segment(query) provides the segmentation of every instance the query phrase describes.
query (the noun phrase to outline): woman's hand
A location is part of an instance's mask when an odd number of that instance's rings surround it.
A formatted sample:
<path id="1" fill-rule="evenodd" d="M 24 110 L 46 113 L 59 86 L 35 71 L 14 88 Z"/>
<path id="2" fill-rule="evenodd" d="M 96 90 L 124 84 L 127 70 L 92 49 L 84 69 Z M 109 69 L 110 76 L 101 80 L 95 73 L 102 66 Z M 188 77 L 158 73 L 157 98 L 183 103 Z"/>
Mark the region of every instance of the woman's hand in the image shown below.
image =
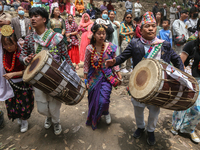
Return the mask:
<path id="1" fill-rule="evenodd" d="M 67 33 L 65 34 L 67 38 L 68 37 L 70 36 L 70 33 Z"/>
<path id="2" fill-rule="evenodd" d="M 11 79 L 15 76 L 15 73 L 13 73 L 15 72 L 7 73 L 2 76 L 8 80 Z"/>
<path id="3" fill-rule="evenodd" d="M 30 63 L 32 59 L 37 55 L 32 53 L 29 55 L 28 56 L 25 60 L 27 63 Z"/>

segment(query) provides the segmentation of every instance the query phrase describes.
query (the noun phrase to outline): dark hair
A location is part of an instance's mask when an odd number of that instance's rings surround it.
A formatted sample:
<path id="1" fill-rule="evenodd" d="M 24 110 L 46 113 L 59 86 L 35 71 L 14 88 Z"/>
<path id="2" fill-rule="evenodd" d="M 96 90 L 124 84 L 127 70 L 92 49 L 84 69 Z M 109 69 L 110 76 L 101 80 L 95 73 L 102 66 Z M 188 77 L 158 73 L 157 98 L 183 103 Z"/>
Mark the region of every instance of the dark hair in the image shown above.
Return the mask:
<path id="1" fill-rule="evenodd" d="M 192 7 L 189 12 L 190 18 L 191 16 L 191 14 L 199 11 L 198 10 L 196 7 Z"/>
<path id="2" fill-rule="evenodd" d="M 47 11 L 47 10 L 42 7 L 34 7 L 29 10 L 29 15 L 30 19 L 33 15 L 40 15 L 41 17 L 46 19 L 45 25 L 48 23 L 49 19 L 49 15 Z"/>
<path id="3" fill-rule="evenodd" d="M 161 11 L 157 11 L 156 14 L 159 12 L 160 13 L 161 13 L 160 27 L 161 26 L 162 26 L 163 19 L 163 15 Z M 156 20 L 156 16 L 154 16 L 155 18 Z M 157 24 L 157 19 L 156 22 Z"/>
<path id="4" fill-rule="evenodd" d="M 135 17 L 134 20 L 135 21 L 137 22 L 140 21 L 140 17 Z"/>
<path id="5" fill-rule="evenodd" d="M 197 30 L 200 31 L 200 19 L 198 19 L 197 24 Z"/>
<path id="6" fill-rule="evenodd" d="M 116 16 L 116 11 L 112 10 L 109 10 L 108 13 L 109 16 L 112 11 Z"/>
<path id="7" fill-rule="evenodd" d="M 163 22 L 166 21 L 168 21 L 168 24 L 170 24 L 170 20 L 168 19 L 164 19 Z"/>
<path id="8" fill-rule="evenodd" d="M 94 45 L 95 44 L 95 40 L 94 37 L 95 33 L 99 30 L 100 27 L 103 27 L 105 30 L 106 32 L 106 27 L 105 29 L 104 25 L 98 24 L 94 24 L 91 29 L 91 30 L 93 34 L 92 38 L 91 39 L 90 44 Z"/>
<path id="9" fill-rule="evenodd" d="M 101 15 L 105 10 L 109 11 L 107 9 L 103 9 L 101 12 Z"/>
<path id="10" fill-rule="evenodd" d="M 188 13 L 188 10 L 182 10 L 181 9 L 180 14 L 187 13 Z"/>
<path id="11" fill-rule="evenodd" d="M 55 8 L 58 8 L 59 10 L 59 7 L 53 7 L 52 12 L 50 18 L 54 18 L 54 13 L 53 15 Z M 61 18 L 60 15 L 57 17 Z"/>
<path id="12" fill-rule="evenodd" d="M 1 0 L 0 1 L 4 7 L 5 4 L 5 1 Z"/>
<path id="13" fill-rule="evenodd" d="M 11 44 L 14 44 L 15 41 L 17 44 L 17 39 L 15 34 L 14 33 L 9 36 L 3 36 L 2 34 L 1 41 L 2 45 L 5 45 L 6 41 L 5 43 L 6 38 Z M 14 42 L 13 43 L 13 41 L 14 41 Z"/>
<path id="14" fill-rule="evenodd" d="M 75 17 L 71 14 L 68 14 L 67 21 L 70 16 L 73 18 Z"/>
<path id="15" fill-rule="evenodd" d="M 127 15 L 131 15 L 133 18 L 132 13 L 128 12 L 126 12 L 123 19 L 124 23 L 127 28 L 128 24 L 129 23 L 127 23 L 125 19 Z M 134 28 L 135 26 L 134 27 L 132 20 L 129 24 L 130 25 Z"/>

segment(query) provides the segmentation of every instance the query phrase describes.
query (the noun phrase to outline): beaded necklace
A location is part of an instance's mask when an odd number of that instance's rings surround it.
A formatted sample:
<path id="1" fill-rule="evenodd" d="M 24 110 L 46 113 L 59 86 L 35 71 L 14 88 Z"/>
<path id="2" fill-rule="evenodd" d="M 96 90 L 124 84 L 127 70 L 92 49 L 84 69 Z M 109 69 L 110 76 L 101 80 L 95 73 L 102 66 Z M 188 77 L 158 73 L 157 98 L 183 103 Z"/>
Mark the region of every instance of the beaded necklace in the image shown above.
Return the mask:
<path id="1" fill-rule="evenodd" d="M 7 67 L 5 62 L 6 60 L 6 51 L 3 57 L 3 65 L 6 70 L 10 72 L 13 71 L 15 65 L 16 53 L 17 50 L 16 50 L 13 55 L 12 61 L 11 68 L 9 68 Z"/>
<path id="2" fill-rule="evenodd" d="M 96 69 L 100 68 L 100 67 L 102 63 L 102 58 L 104 51 L 104 45 L 103 43 L 102 47 L 99 59 L 98 64 L 96 67 L 94 64 L 94 54 L 96 51 L 96 47 L 93 46 L 93 50 L 91 56 L 91 63 L 92 67 Z"/>

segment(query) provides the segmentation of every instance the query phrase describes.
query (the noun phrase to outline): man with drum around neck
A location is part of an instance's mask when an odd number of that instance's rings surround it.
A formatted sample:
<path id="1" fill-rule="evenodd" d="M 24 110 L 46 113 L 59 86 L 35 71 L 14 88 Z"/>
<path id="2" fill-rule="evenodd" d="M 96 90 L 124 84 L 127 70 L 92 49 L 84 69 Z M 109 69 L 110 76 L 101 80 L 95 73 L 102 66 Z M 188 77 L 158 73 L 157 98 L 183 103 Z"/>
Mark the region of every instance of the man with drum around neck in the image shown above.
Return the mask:
<path id="1" fill-rule="evenodd" d="M 31 22 L 33 28 L 35 28 L 35 32 L 31 33 L 30 35 L 26 36 L 23 48 L 19 59 L 22 64 L 27 65 L 29 64 L 36 54 L 40 52 L 42 50 L 51 50 L 57 47 L 57 51 L 55 57 L 53 56 L 56 61 L 60 61 L 60 58 L 66 57 L 64 58 L 71 67 L 71 69 L 75 70 L 70 58 L 65 47 L 65 44 L 63 40 L 63 36 L 60 34 L 47 29 L 46 25 L 48 22 L 48 17 L 49 17 L 48 13 L 44 8 L 40 7 L 34 7 L 29 10 L 29 14 Z M 43 92 L 40 90 L 36 88 L 34 88 L 35 92 L 35 99 L 37 102 L 37 108 L 39 113 L 46 116 L 46 118 L 44 126 L 46 129 L 50 128 L 51 124 L 54 123 L 54 132 L 57 136 L 61 133 L 62 129 L 60 123 L 60 112 L 61 102 L 56 100 Z"/>
<path id="2" fill-rule="evenodd" d="M 131 57 L 133 58 L 133 69 L 142 59 L 147 58 L 152 58 L 160 60 L 161 59 L 168 63 L 172 62 L 174 66 L 180 69 L 180 70 L 184 70 L 184 67 L 180 57 L 177 55 L 171 47 L 170 43 L 166 41 L 161 40 L 156 37 L 156 21 L 154 17 L 152 12 L 146 12 L 143 16 L 141 24 L 141 34 L 142 34 L 141 38 L 132 39 L 132 40 L 125 50 L 120 55 L 113 59 L 108 60 L 106 61 L 106 65 L 107 67 L 112 66 L 119 65 Z M 145 130 L 144 113 L 144 109 L 146 106 L 149 110 L 148 123 L 146 130 L 147 128 L 148 139 L 147 137 L 147 142 L 149 145 L 153 145 L 156 143 L 155 140 L 154 131 L 156 127 L 157 122 L 159 113 L 160 113 L 160 107 L 158 107 L 151 105 L 138 102 L 132 98 L 132 102 L 134 106 L 135 116 L 137 126 L 137 130 L 135 132 L 133 136 L 136 138 L 140 138 Z"/>

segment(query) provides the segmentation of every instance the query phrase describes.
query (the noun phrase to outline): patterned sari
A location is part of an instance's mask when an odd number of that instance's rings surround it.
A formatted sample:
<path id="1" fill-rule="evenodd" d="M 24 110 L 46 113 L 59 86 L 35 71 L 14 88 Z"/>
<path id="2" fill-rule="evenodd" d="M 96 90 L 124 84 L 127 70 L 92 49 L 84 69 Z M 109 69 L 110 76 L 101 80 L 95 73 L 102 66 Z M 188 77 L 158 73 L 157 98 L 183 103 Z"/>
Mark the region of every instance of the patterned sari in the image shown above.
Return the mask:
<path id="1" fill-rule="evenodd" d="M 86 52 L 84 66 L 84 73 L 88 73 L 88 82 L 89 86 L 88 93 L 88 98 L 89 106 L 88 115 L 86 123 L 87 125 L 91 125 L 94 131 L 97 127 L 97 124 L 99 121 L 102 115 L 106 115 L 110 112 L 108 112 L 110 100 L 110 95 L 112 90 L 112 86 L 110 82 L 107 79 L 100 68 L 96 69 L 91 66 L 91 54 L 94 48 L 90 45 L 88 45 L 86 49 Z M 105 66 L 105 62 L 107 59 L 111 59 L 115 57 L 116 56 L 115 51 L 116 53 L 117 46 L 111 43 L 109 43 L 109 45 L 105 51 L 104 51 L 102 63 L 102 68 L 107 76 L 112 73 L 112 69 L 115 71 L 119 71 L 119 66 L 116 66 L 112 68 L 106 68 Z M 96 66 L 98 63 L 100 54 L 96 53 L 94 57 L 94 62 Z"/>

